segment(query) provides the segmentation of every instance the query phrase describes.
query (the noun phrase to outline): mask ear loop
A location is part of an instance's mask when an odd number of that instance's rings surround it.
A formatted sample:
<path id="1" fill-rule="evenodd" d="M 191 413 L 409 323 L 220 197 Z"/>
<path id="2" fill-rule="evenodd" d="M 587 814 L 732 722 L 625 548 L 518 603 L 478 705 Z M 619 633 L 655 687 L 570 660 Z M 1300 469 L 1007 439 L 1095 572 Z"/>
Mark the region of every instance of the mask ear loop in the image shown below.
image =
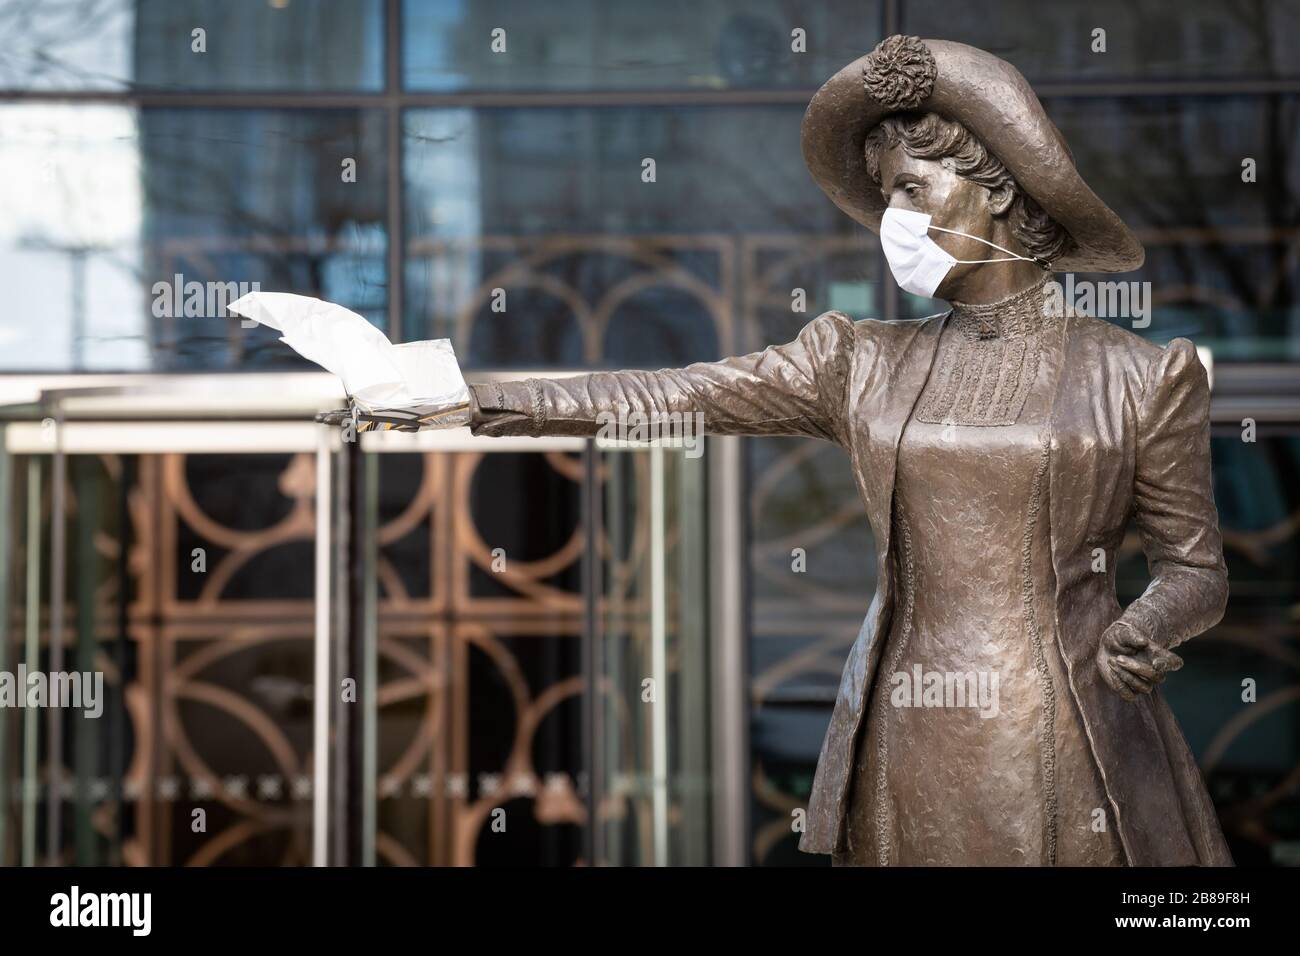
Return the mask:
<path id="1" fill-rule="evenodd" d="M 1046 271 L 1050 271 L 1050 262 L 1037 256 L 1021 256 L 990 241 L 962 232 L 932 225 L 927 228 L 976 240 L 1006 253 L 1011 258 L 1002 258 L 979 260 L 953 260 L 961 264 L 977 264 L 1016 261 L 1030 261 L 1037 264 Z"/>

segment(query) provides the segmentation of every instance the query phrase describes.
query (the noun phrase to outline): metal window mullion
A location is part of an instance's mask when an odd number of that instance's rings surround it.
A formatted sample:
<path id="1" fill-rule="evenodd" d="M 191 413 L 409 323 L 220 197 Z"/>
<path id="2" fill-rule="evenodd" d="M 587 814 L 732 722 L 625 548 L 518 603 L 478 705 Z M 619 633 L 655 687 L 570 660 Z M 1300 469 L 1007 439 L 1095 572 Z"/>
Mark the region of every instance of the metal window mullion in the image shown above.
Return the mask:
<path id="1" fill-rule="evenodd" d="M 328 862 L 329 830 L 329 734 L 331 693 L 330 687 L 331 537 L 331 457 L 334 428 L 320 424 L 316 454 L 315 547 L 313 709 L 312 863 L 315 867 L 326 866 Z"/>
<path id="2" fill-rule="evenodd" d="M 651 652 L 650 669 L 656 694 L 651 709 L 651 763 L 653 866 L 668 866 L 668 860 L 668 709 L 666 609 L 666 568 L 665 537 L 666 533 L 665 460 L 663 447 L 656 445 L 650 449 L 650 594 Z"/>
<path id="3" fill-rule="evenodd" d="M 28 460 L 27 479 L 27 494 L 25 574 L 26 587 L 25 642 L 24 661 L 28 669 L 39 669 L 41 526 L 41 458 L 33 454 Z M 36 805 L 39 792 L 37 755 L 38 739 L 37 709 L 25 708 L 23 712 L 22 833 L 22 866 L 31 867 L 36 864 Z"/>
<path id="4" fill-rule="evenodd" d="M 63 627 L 66 590 L 66 493 L 67 461 L 62 442 L 62 411 L 55 415 L 54 435 L 55 445 L 52 462 L 51 509 L 51 545 L 50 614 L 48 668 L 50 676 L 62 672 L 64 665 Z M 47 713 L 46 855 L 49 866 L 59 866 L 61 856 L 63 711 L 61 707 L 50 706 Z"/>
<path id="5" fill-rule="evenodd" d="M 363 534 L 360 549 L 363 559 L 361 572 L 363 576 L 361 617 L 362 641 L 361 743 L 362 747 L 361 778 L 362 823 L 360 866 L 376 867 L 378 744 L 378 593 L 377 572 L 378 550 L 378 488 L 379 480 L 378 457 L 362 453 L 363 472 L 359 488 L 353 492 L 361 495 L 363 504 L 362 521 Z"/>
<path id="6" fill-rule="evenodd" d="M 404 282 L 404 265 L 405 245 L 403 211 L 403 155 L 403 103 L 401 93 L 401 0 L 387 0 L 385 10 L 385 90 L 384 94 L 387 180 L 385 188 L 386 202 L 388 298 L 388 336 L 392 342 L 403 342 Z"/>
<path id="7" fill-rule="evenodd" d="M 714 783 L 714 863 L 724 866 L 744 866 L 748 860 L 749 820 L 749 678 L 746 620 L 745 562 L 737 558 L 746 554 L 743 443 L 740 437 L 712 437 L 708 439 L 709 598 L 710 608 L 710 682 L 714 690 L 712 697 L 713 730 L 711 759 Z"/>
<path id="8" fill-rule="evenodd" d="M 12 491 L 12 459 L 4 445 L 4 425 L 0 423 L 0 510 L 0 562 L 0 673 L 9 672 L 10 632 L 10 577 L 13 537 L 10 524 L 13 514 L 11 497 Z M 0 867 L 8 865 L 9 812 L 10 808 L 9 785 L 9 708 L 0 708 Z"/>

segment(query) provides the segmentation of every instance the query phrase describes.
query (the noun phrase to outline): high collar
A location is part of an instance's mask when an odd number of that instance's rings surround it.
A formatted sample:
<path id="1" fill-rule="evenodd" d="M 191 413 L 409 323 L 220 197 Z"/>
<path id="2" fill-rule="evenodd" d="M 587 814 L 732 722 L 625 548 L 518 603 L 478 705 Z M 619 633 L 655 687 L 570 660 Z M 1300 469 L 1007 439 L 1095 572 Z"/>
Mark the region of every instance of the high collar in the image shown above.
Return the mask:
<path id="1" fill-rule="evenodd" d="M 952 317 L 954 325 L 966 337 L 976 339 L 1021 338 L 1039 331 L 1052 317 L 1045 305 L 1045 287 L 1052 276 L 1045 272 L 1040 280 L 1022 290 L 990 303 L 972 303 L 952 302 Z"/>

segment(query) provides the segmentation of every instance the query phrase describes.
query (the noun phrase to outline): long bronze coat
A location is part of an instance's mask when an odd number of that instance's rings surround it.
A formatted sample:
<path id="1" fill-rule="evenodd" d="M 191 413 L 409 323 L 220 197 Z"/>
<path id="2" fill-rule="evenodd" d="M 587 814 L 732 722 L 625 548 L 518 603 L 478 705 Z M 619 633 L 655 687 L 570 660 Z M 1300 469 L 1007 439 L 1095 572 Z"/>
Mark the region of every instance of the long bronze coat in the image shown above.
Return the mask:
<path id="1" fill-rule="evenodd" d="M 1172 647 L 1218 623 L 1226 605 L 1227 577 L 1211 488 L 1207 376 L 1190 341 L 1178 338 L 1163 349 L 1100 319 L 1068 317 L 1050 425 L 1049 516 L 1056 589 L 1056 632 L 1093 755 L 1099 767 L 1127 861 L 1132 865 L 1232 865 L 1219 825 L 1191 752 L 1159 690 L 1127 702 L 1103 683 L 1093 660 L 1102 633 L 1118 618 L 1165 647 Z M 475 387 L 475 434 L 595 434 L 603 413 L 701 413 L 713 434 L 806 435 L 835 442 L 846 450 L 874 533 L 879 568 L 875 595 L 847 660 L 816 771 L 800 850 L 827 854 L 840 847 L 855 745 L 889 625 L 895 592 L 891 556 L 891 520 L 899 437 L 927 380 L 947 314 L 915 321 L 854 321 L 840 312 L 827 312 L 809 323 L 794 342 L 740 357 L 657 372 L 627 371 Z M 1144 594 L 1123 610 L 1115 598 L 1115 557 L 1131 517 L 1139 529 L 1153 580 Z M 1093 572 L 1097 548 L 1106 552 L 1105 573 Z"/>

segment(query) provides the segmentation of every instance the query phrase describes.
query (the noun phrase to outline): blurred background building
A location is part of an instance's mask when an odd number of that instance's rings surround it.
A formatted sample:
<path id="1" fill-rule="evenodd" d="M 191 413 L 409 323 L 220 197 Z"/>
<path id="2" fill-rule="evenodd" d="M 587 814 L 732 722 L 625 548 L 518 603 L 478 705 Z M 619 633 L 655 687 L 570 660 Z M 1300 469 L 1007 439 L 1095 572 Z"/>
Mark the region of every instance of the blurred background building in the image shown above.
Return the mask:
<path id="1" fill-rule="evenodd" d="M 1233 589 L 1224 623 L 1195 641 L 1166 693 L 1197 753 L 1239 864 L 1300 862 L 1300 440 L 1300 50 L 1300 1 L 980 0 L 951 4 L 897 0 L 330 0 L 0 0 L 0 381 L 13 429 L 49 419 L 48 389 L 172 375 L 310 376 L 310 367 L 263 329 L 243 330 L 217 307 L 178 308 L 185 283 L 245 284 L 324 297 L 363 313 L 397 341 L 450 336 L 469 376 L 679 365 L 782 343 L 825 309 L 890 319 L 935 311 L 889 282 L 877 242 L 816 190 L 799 156 L 799 122 L 812 91 L 891 32 L 966 41 L 1011 60 L 1039 92 L 1089 182 L 1141 236 L 1155 304 L 1147 338 L 1189 337 L 1214 356 L 1215 481 Z M 815 441 L 715 441 L 697 463 L 673 453 L 607 453 L 563 443 L 531 450 L 422 449 L 372 456 L 375 653 L 374 737 L 352 764 L 369 804 L 360 854 L 381 864 L 826 863 L 797 853 L 791 819 L 806 797 L 845 655 L 860 625 L 875 574 L 870 533 L 841 451 Z M 311 837 L 315 455 L 301 448 L 207 451 L 101 447 L 58 457 L 13 438 L 3 459 L 3 669 L 59 655 L 106 672 L 110 703 L 99 721 L 0 711 L 0 862 L 99 864 L 307 864 Z M 1124 602 L 1145 587 L 1145 565 L 1134 536 L 1121 575 Z M 641 700 L 645 674 L 665 676 L 657 704 Z M 206 831 L 192 828 L 193 807 L 207 808 Z"/>

